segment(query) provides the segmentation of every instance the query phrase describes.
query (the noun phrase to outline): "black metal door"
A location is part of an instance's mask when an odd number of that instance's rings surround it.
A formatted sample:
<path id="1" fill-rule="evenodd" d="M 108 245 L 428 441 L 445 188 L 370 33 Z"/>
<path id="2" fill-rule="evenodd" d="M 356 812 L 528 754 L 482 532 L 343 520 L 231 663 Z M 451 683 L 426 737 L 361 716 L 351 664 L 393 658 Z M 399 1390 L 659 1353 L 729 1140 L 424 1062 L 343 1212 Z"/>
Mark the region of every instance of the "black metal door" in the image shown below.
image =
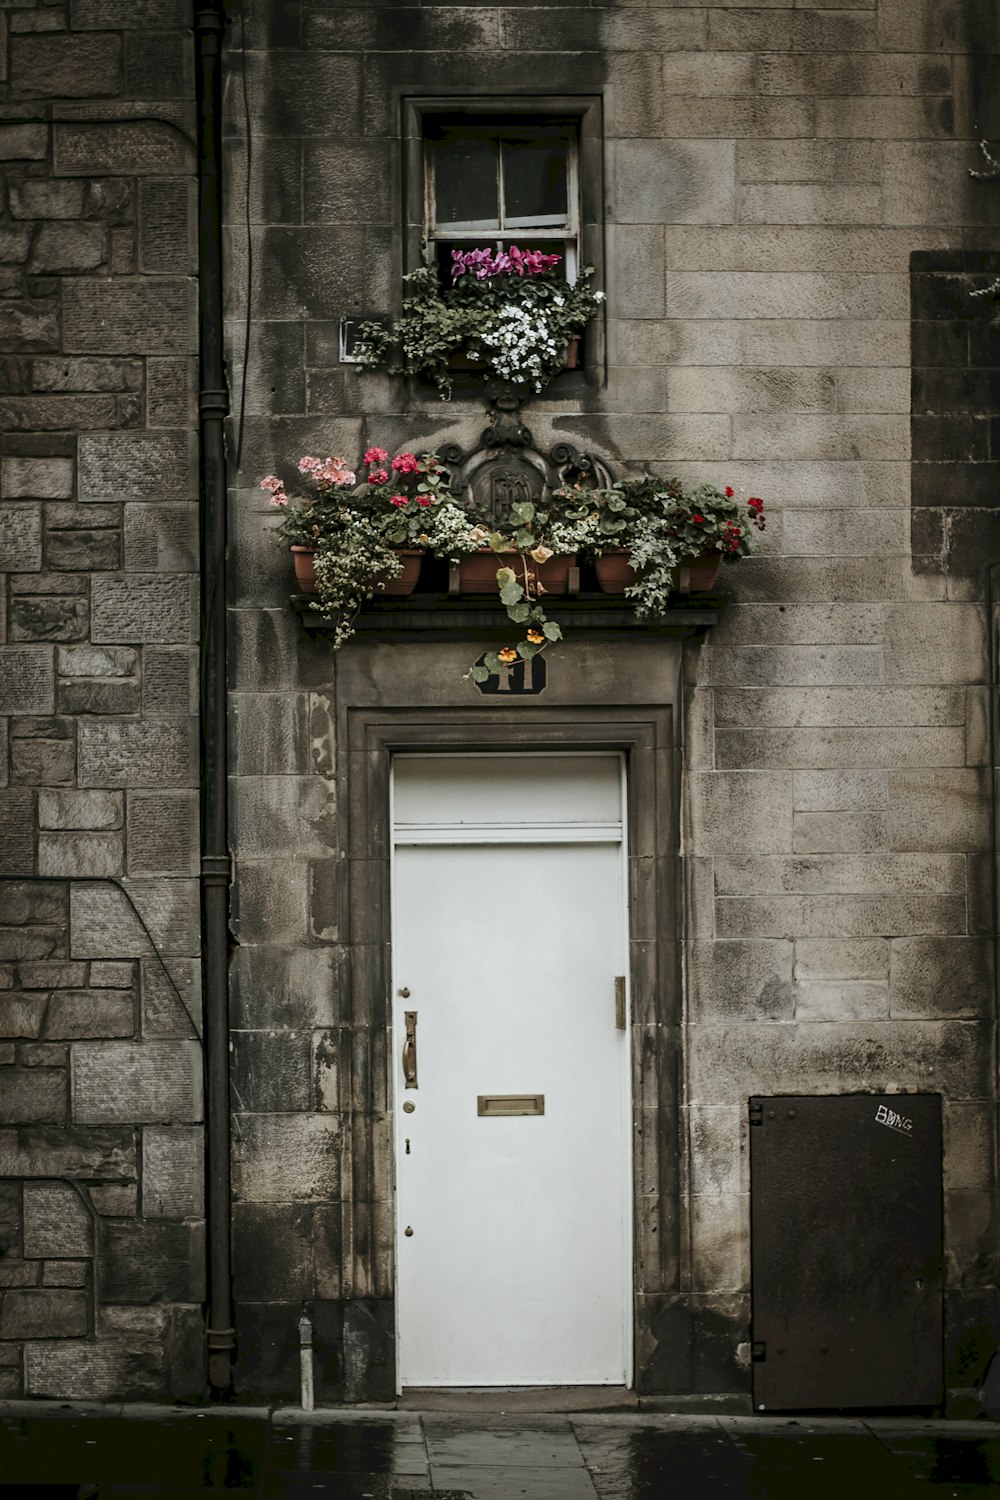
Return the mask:
<path id="1" fill-rule="evenodd" d="M 943 1278 L 941 1096 L 911 1095 L 759 1098 L 750 1100 L 753 1342 L 753 1399 L 757 1411 L 938 1406 L 943 1398 L 942 1305 Z"/>

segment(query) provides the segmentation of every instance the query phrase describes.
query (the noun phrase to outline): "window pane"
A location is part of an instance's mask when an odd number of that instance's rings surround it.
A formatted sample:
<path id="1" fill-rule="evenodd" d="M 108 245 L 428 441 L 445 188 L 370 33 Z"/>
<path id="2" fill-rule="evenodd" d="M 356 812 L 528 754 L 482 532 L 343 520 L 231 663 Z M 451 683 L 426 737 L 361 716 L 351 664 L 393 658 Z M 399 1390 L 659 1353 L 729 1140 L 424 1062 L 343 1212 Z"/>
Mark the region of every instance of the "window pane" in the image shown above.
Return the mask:
<path id="1" fill-rule="evenodd" d="M 549 142 L 504 142 L 504 173 L 505 221 L 507 225 L 536 223 L 550 225 L 567 223 L 568 207 L 567 180 L 567 142 L 557 140 Z"/>
<path id="2" fill-rule="evenodd" d="M 439 227 L 499 228 L 498 190 L 498 145 L 495 141 L 451 138 L 435 143 L 435 222 Z"/>

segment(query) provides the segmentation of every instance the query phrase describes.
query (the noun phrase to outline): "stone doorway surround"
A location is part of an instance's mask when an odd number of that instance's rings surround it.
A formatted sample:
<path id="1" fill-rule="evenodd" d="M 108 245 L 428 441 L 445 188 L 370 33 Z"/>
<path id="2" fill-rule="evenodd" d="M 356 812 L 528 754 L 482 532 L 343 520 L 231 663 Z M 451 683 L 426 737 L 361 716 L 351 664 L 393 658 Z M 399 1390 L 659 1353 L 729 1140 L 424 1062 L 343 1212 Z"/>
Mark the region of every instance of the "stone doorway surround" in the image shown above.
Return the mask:
<path id="1" fill-rule="evenodd" d="M 611 750 L 625 754 L 630 791 L 627 817 L 632 1017 L 635 1339 L 635 1385 L 641 1393 L 669 1356 L 656 1331 L 682 1292 L 684 1138 L 677 1052 L 682 1022 L 682 880 L 679 825 L 680 767 L 678 736 L 682 649 L 678 641 L 573 642 L 551 652 L 545 697 L 499 703 L 463 680 L 471 645 L 466 641 L 397 644 L 355 641 L 335 658 L 338 745 L 339 865 L 337 920 L 344 958 L 353 1069 L 350 1112 L 342 1120 L 345 1300 L 361 1300 L 387 1331 L 391 1327 L 394 1286 L 390 1017 L 390 766 L 393 753 L 409 751 Z M 688 1350 L 676 1352 L 682 1366 Z"/>

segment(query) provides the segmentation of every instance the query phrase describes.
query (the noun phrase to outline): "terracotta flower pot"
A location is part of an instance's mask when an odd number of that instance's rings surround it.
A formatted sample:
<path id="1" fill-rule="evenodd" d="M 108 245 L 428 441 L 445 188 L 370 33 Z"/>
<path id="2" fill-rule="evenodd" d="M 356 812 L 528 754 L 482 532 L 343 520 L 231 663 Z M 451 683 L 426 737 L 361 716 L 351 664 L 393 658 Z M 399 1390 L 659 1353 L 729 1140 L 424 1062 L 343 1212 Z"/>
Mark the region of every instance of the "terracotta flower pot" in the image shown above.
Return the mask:
<path id="1" fill-rule="evenodd" d="M 316 593 L 315 571 L 314 567 L 315 549 L 310 548 L 299 545 L 293 545 L 290 547 L 295 575 L 300 591 L 304 593 Z"/>
<path id="2" fill-rule="evenodd" d="M 595 558 L 594 563 L 598 583 L 602 592 L 611 594 L 623 593 L 625 588 L 636 582 L 636 573 L 630 564 L 628 551 L 624 549 L 615 549 Z"/>
<path id="3" fill-rule="evenodd" d="M 384 595 L 403 596 L 413 593 L 419 580 L 423 553 L 420 548 L 400 548 L 396 551 L 402 562 L 402 571 L 398 576 L 391 578 L 384 573 L 377 575 L 373 583 L 375 593 Z"/>
<path id="4" fill-rule="evenodd" d="M 471 594 L 497 593 L 496 574 L 503 566 L 512 566 L 519 581 L 524 583 L 520 566 L 516 565 L 516 554 L 498 554 L 489 549 L 460 559 L 460 592 Z M 576 554 L 555 555 L 540 565 L 532 561 L 528 564 L 547 594 L 565 594 L 568 590 L 570 568 L 576 565 Z"/>
<path id="5" fill-rule="evenodd" d="M 678 565 L 672 572 L 673 586 L 677 593 L 704 592 L 710 590 L 717 580 L 722 564 L 721 554 L 713 553 Z M 636 580 L 636 572 L 629 563 L 627 550 L 622 549 L 608 552 L 595 559 L 595 570 L 600 588 L 604 593 L 621 593 Z"/>

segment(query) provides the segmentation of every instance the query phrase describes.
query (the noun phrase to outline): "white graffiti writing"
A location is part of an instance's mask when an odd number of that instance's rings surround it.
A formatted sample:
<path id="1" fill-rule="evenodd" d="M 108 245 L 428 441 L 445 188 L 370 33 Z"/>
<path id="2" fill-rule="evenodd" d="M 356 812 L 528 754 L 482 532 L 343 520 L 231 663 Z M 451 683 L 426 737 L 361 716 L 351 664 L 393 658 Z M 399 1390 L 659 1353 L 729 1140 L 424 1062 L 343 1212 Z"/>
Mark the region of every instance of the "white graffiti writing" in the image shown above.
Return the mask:
<path id="1" fill-rule="evenodd" d="M 908 1134 L 912 1133 L 913 1123 L 911 1119 L 903 1116 L 885 1105 L 879 1105 L 876 1111 L 875 1118 L 877 1122 L 886 1126 Z"/>

